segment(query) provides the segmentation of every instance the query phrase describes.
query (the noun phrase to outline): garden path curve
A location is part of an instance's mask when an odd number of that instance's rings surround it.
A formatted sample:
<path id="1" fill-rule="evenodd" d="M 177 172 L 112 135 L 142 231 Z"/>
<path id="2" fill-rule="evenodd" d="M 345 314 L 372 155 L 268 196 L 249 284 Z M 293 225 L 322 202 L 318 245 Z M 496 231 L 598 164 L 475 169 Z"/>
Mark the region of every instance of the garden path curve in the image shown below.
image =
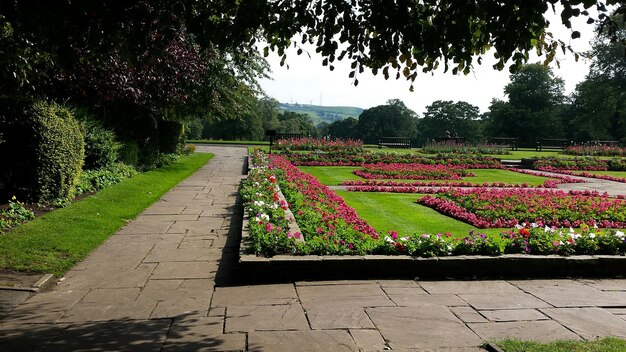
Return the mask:
<path id="1" fill-rule="evenodd" d="M 0 322 L 0 350 L 5 351 L 108 351 L 117 350 L 140 351 L 280 351 L 435 350 L 476 351 L 483 340 L 509 336 L 525 339 L 547 340 L 567 338 L 576 339 L 610 335 L 626 339 L 626 280 L 520 280 L 458 281 L 382 280 L 296 282 L 247 286 L 236 281 L 237 241 L 241 231 L 241 208 L 237 193 L 244 166 L 246 148 L 222 146 L 197 146 L 199 152 L 212 152 L 217 156 L 118 232 L 66 275 L 52 291 L 38 294 L 16 308 Z"/>

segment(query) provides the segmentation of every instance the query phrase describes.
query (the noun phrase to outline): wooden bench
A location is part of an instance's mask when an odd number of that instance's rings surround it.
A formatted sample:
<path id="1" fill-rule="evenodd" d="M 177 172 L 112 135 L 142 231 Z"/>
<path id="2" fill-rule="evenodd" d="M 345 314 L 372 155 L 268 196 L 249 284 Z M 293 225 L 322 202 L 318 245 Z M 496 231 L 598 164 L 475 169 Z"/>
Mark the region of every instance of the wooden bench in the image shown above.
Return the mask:
<path id="1" fill-rule="evenodd" d="M 285 139 L 298 139 L 303 138 L 304 135 L 301 133 L 289 133 L 277 132 L 274 130 L 266 130 L 266 135 L 269 139 L 270 143 L 270 149 L 269 153 L 272 154 L 272 148 L 274 141 Z"/>
<path id="2" fill-rule="evenodd" d="M 395 148 L 411 148 L 411 142 L 410 138 L 406 137 L 381 137 L 381 138 L 378 143 L 378 147 L 380 148 L 384 147 Z"/>
<path id="3" fill-rule="evenodd" d="M 510 148 L 514 151 L 518 149 L 518 138 L 500 137 L 492 137 L 488 139 L 488 144 L 491 145 L 506 148 Z"/>
<path id="4" fill-rule="evenodd" d="M 571 145 L 572 145 L 572 142 L 566 139 L 548 139 L 544 138 L 537 141 L 536 150 L 537 151 L 542 151 L 543 149 L 547 149 L 562 150 Z"/>

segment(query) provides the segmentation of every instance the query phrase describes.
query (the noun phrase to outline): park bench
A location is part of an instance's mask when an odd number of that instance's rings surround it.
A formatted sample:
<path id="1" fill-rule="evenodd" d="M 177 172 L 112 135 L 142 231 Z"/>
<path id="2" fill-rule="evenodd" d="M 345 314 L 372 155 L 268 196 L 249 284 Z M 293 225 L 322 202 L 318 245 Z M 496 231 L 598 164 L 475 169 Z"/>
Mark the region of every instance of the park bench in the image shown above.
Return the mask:
<path id="1" fill-rule="evenodd" d="M 266 130 L 266 135 L 269 139 L 270 145 L 270 155 L 272 152 L 272 148 L 274 141 L 286 139 L 298 139 L 303 138 L 304 135 L 301 133 L 292 133 L 276 132 L 276 130 Z"/>
<path id="2" fill-rule="evenodd" d="M 490 137 L 487 144 L 505 148 L 510 148 L 514 151 L 518 149 L 517 144 L 518 146 L 518 138 L 500 137 Z"/>
<path id="3" fill-rule="evenodd" d="M 543 138 L 536 142 L 537 143 L 536 147 L 536 151 L 542 151 L 543 149 L 547 149 L 562 150 L 571 145 L 573 143 L 572 142 L 566 139 L 551 139 Z"/>
<path id="4" fill-rule="evenodd" d="M 395 148 L 411 148 L 411 142 L 410 138 L 406 137 L 382 137 L 379 141 L 378 146 L 380 148 L 384 147 Z"/>

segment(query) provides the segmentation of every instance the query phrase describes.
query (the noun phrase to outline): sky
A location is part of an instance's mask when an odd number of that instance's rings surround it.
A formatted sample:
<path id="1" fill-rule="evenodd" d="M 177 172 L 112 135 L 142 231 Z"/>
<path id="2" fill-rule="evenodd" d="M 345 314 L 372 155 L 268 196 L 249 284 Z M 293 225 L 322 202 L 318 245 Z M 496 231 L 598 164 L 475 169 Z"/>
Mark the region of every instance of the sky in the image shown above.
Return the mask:
<path id="1" fill-rule="evenodd" d="M 349 77 L 350 65 L 348 61 L 336 62 L 334 72 L 321 65 L 322 57 L 316 54 L 314 48 L 308 49 L 311 57 L 305 54 L 298 55 L 293 48 L 287 51 L 287 63 L 290 68 L 280 66 L 279 56 L 272 52 L 267 59 L 272 69 L 272 80 L 264 79 L 259 82 L 267 95 L 283 103 L 311 104 L 329 106 L 354 106 L 366 109 L 372 107 L 385 104 L 388 99 L 401 99 L 405 105 L 422 116 L 426 107 L 436 100 L 466 101 L 479 107 L 482 112 L 486 112 L 493 98 L 506 100 L 503 90 L 510 80 L 508 70 L 498 71 L 490 66 L 495 62 L 492 51 L 484 55 L 482 65 L 475 64 L 474 70 L 468 75 L 452 75 L 451 70 L 444 74 L 442 70 L 433 73 L 421 73 L 416 79 L 413 92 L 409 91 L 410 83 L 404 79 L 396 80 L 391 76 L 387 81 L 381 74 L 374 76 L 367 69 L 358 76 L 359 84 L 356 88 Z M 582 52 L 590 49 L 589 42 L 593 37 L 593 25 L 587 25 L 583 19 L 572 20 L 573 27 L 581 32 L 581 39 L 570 40 L 570 30 L 561 25 L 560 19 L 550 11 L 547 16 L 551 24 L 549 28 L 556 37 L 570 44 L 577 51 Z M 550 64 L 554 74 L 564 79 L 566 94 L 571 93 L 588 72 L 589 63 L 581 59 L 577 63 L 572 54 L 564 55 L 559 51 L 560 70 L 555 63 Z M 531 56 L 529 63 L 543 61 Z"/>

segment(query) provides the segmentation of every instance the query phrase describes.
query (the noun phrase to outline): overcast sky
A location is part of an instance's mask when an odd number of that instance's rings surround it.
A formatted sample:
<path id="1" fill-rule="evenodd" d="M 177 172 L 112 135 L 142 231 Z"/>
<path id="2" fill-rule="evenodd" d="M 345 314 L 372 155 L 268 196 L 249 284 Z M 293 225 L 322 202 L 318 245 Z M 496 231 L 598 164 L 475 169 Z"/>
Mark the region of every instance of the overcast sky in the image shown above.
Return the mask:
<path id="1" fill-rule="evenodd" d="M 298 56 L 294 50 L 288 51 L 287 61 L 289 69 L 280 66 L 277 54 L 270 53 L 268 60 L 271 66 L 273 80 L 262 80 L 261 85 L 267 94 L 283 103 L 294 103 L 330 106 L 354 106 L 366 108 L 384 104 L 389 99 L 401 99 L 409 108 L 422 115 L 426 106 L 437 100 L 466 101 L 479 107 L 481 112 L 485 112 L 493 98 L 505 99 L 503 88 L 509 81 L 508 70 L 498 71 L 492 68 L 493 53 L 489 52 L 484 56 L 482 65 L 475 65 L 473 72 L 466 76 L 440 72 L 419 75 L 414 85 L 414 92 L 409 91 L 410 83 L 402 78 L 385 80 L 381 73 L 375 77 L 366 69 L 358 78 L 360 83 L 356 88 L 348 76 L 350 71 L 349 62 L 336 62 L 334 72 L 321 65 L 322 59 L 312 48 L 309 52 L 312 58 L 304 54 Z M 572 55 L 564 55 L 559 50 L 560 70 L 553 62 L 551 66 L 555 75 L 564 79 L 566 92 L 571 93 L 579 82 L 583 80 L 588 71 L 588 63 L 581 60 L 576 63 Z M 573 21 L 574 28 L 579 29 L 583 37 L 570 41 L 570 31 L 560 24 L 560 19 L 553 14 L 547 14 L 551 24 L 550 29 L 556 37 L 570 43 L 576 51 L 585 51 L 589 49 L 589 42 L 593 37 L 593 25 L 588 25 L 582 20 Z M 540 61 L 531 58 L 531 63 Z"/>

